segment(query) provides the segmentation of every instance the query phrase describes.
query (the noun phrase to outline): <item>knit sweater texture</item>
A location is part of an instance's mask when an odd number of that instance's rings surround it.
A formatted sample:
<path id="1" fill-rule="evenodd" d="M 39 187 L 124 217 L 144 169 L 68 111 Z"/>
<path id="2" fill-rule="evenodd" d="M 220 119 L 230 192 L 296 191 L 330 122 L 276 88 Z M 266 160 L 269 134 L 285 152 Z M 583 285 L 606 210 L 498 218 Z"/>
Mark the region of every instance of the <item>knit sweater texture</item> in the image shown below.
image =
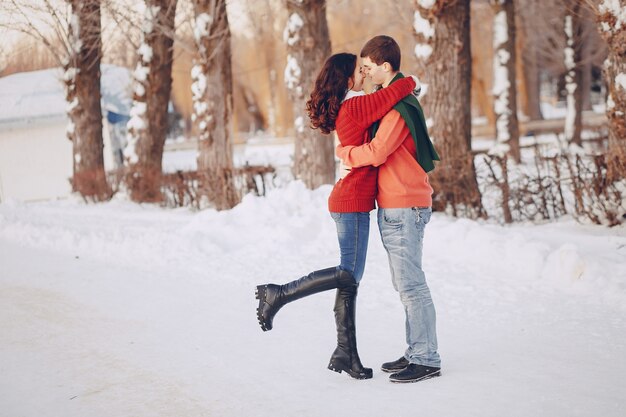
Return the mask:
<path id="1" fill-rule="evenodd" d="M 412 78 L 408 77 L 398 80 L 388 87 L 371 94 L 350 98 L 341 105 L 335 125 L 337 135 L 341 146 L 358 146 L 370 142 L 370 125 L 380 119 L 392 109 L 394 105 L 404 97 L 411 93 L 415 86 L 415 82 Z M 371 166 L 363 166 L 356 168 L 352 168 L 348 175 L 338 181 L 335 185 L 329 197 L 328 205 L 330 212 L 368 212 L 374 209 L 377 191 L 377 167 Z"/>
<path id="2" fill-rule="evenodd" d="M 410 131 L 400 113 L 392 109 L 388 114 L 384 116 L 375 137 L 372 141 L 360 146 L 338 146 L 337 156 L 347 164 L 353 167 L 366 166 L 374 166 L 379 167 L 378 178 L 378 193 L 377 198 L 378 206 L 385 209 L 394 208 L 431 207 L 433 190 L 429 182 L 428 175 L 416 160 L 416 147 Z"/>

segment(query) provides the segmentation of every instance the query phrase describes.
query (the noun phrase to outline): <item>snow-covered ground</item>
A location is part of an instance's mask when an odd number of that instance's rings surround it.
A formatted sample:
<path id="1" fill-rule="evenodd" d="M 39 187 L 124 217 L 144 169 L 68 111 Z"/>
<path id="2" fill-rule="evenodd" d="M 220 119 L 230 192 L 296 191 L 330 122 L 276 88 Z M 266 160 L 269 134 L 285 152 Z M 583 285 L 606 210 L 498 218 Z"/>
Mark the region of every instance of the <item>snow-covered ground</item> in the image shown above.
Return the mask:
<path id="1" fill-rule="evenodd" d="M 86 205 L 77 200 L 32 203 L 6 202 L 0 204 L 0 417 L 312 416 L 436 416 L 440 417 L 581 416 L 623 417 L 626 413 L 626 227 L 610 228 L 581 225 L 566 219 L 553 224 L 504 226 L 452 218 L 436 213 L 426 230 L 425 268 L 438 313 L 438 328 L 443 377 L 414 384 L 392 385 L 378 368 L 382 362 L 398 358 L 404 350 L 403 310 L 390 282 L 387 260 L 373 216 L 367 265 L 357 304 L 359 349 L 364 365 L 375 368 L 373 380 L 357 381 L 325 369 L 335 343 L 332 293 L 322 293 L 287 306 L 278 313 L 273 331 L 262 333 L 255 318 L 254 285 L 270 281 L 282 283 L 339 261 L 334 225 L 325 208 L 330 186 L 310 191 L 297 181 L 271 190 L 266 198 L 248 196 L 233 210 L 222 212 L 161 209 L 117 199 L 106 204 Z"/>

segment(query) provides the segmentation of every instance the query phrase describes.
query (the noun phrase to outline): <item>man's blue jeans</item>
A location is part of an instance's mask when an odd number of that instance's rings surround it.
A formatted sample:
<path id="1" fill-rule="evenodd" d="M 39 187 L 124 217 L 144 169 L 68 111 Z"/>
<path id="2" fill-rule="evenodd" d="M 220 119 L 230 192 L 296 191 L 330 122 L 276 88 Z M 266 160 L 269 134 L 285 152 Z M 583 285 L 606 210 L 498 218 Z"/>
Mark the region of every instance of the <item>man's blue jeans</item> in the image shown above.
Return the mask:
<path id="1" fill-rule="evenodd" d="M 336 223 L 338 237 L 341 257 L 340 268 L 352 273 L 357 284 L 363 276 L 368 245 L 370 220 L 369 212 L 359 212 L 339 213 L 331 212 L 331 216 Z"/>
<path id="2" fill-rule="evenodd" d="M 422 267 L 422 257 L 425 226 L 429 222 L 432 212 L 431 208 L 396 208 L 386 209 L 378 208 L 378 221 L 382 242 L 388 254 L 392 280 L 394 288 L 399 292 L 400 298 L 405 310 L 406 322 L 406 339 L 408 346 L 404 356 L 409 362 L 426 366 L 440 367 L 441 360 L 437 351 L 436 320 L 436 314 L 434 306 Z"/>

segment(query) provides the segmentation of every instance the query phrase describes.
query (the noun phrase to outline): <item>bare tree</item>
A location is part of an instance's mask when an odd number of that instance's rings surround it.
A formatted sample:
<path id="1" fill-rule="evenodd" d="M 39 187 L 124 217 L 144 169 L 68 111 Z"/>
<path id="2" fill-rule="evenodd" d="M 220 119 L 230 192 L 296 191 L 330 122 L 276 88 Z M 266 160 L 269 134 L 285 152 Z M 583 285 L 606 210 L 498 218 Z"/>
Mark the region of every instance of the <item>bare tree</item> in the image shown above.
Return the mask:
<path id="1" fill-rule="evenodd" d="M 515 0 L 517 36 L 520 45 L 521 75 L 522 84 L 524 88 L 518 92 L 518 98 L 520 99 L 521 109 L 525 115 L 532 120 L 543 119 L 540 103 L 540 64 L 538 54 L 538 47 L 535 41 L 536 34 L 531 22 L 536 18 L 539 8 L 536 0 Z"/>
<path id="2" fill-rule="evenodd" d="M 219 210 L 230 209 L 240 202 L 233 176 L 232 140 L 233 84 L 231 62 L 231 36 L 227 14 L 225 0 L 193 0 L 195 14 L 194 37 L 198 47 L 192 71 L 193 112 L 192 119 L 196 128 L 199 140 L 198 172 L 204 174 L 199 191 Z"/>
<path id="3" fill-rule="evenodd" d="M 140 202 L 159 202 L 162 198 L 160 189 L 161 183 L 163 149 L 168 127 L 168 108 L 170 97 L 172 80 L 173 42 L 174 23 L 177 0 L 146 0 L 142 26 L 143 41 L 138 50 L 140 58 L 134 73 L 135 83 L 131 116 L 128 126 L 129 134 L 127 147 L 124 152 L 130 166 L 125 180 L 132 200 Z"/>
<path id="4" fill-rule="evenodd" d="M 515 9 L 513 0 L 490 0 L 494 13 L 494 35 L 493 39 L 494 47 L 493 65 L 494 79 L 493 93 L 495 97 L 494 104 L 494 112 L 496 116 L 496 143 L 494 151 L 498 153 L 510 153 L 516 162 L 521 162 L 519 139 L 519 131 L 517 114 L 516 59 L 516 42 Z"/>
<path id="5" fill-rule="evenodd" d="M 111 195 L 111 190 L 107 183 L 104 169 L 100 80 L 100 63 L 102 52 L 100 5 L 99 0 L 88 0 L 82 1 L 70 0 L 65 3 L 60 3 L 47 0 L 37 4 L 20 2 L 12 0 L 2 5 L 5 10 L 17 17 L 10 28 L 31 36 L 44 44 L 51 52 L 57 62 L 64 70 L 64 81 L 66 89 L 67 111 L 69 119 L 66 136 L 73 142 L 73 167 L 72 188 L 86 199 L 96 201 L 107 200 Z"/>
<path id="6" fill-rule="evenodd" d="M 69 61 L 65 68 L 65 77 L 70 124 L 68 128 L 68 136 L 73 142 L 73 189 L 82 195 L 98 201 L 110 199 L 111 191 L 107 183 L 104 169 L 100 80 L 100 64 L 102 52 L 100 0 L 77 1 L 71 0 L 72 15 L 69 27 L 71 53 Z"/>
<path id="7" fill-rule="evenodd" d="M 470 94 L 471 74 L 470 29 L 470 11 L 469 0 L 415 0 L 415 24 L 416 42 L 415 52 L 418 58 L 418 76 L 429 84 L 423 105 L 432 115 L 431 135 L 442 159 L 431 177 L 435 191 L 433 207 L 438 210 L 450 209 L 453 215 L 465 215 L 472 218 L 484 216 L 484 212 L 478 187 L 471 148 L 471 98 Z"/>
<path id="8" fill-rule="evenodd" d="M 325 184 L 334 183 L 335 175 L 334 145 L 332 138 L 322 135 L 319 131 L 305 128 L 307 117 L 305 104 L 307 96 L 312 88 L 316 76 L 325 60 L 330 54 L 331 50 L 329 34 L 326 17 L 326 0 L 286 0 L 288 19 L 284 34 L 284 39 L 287 45 L 287 64 L 285 70 L 285 80 L 293 105 L 295 132 L 295 146 L 293 171 L 296 178 L 303 180 L 307 187 L 313 189 Z"/>
<path id="9" fill-rule="evenodd" d="M 566 70 L 565 81 L 567 108 L 564 131 L 566 143 L 582 146 L 581 134 L 582 130 L 582 70 L 584 67 L 581 63 L 582 39 L 582 27 L 580 14 L 581 12 L 581 4 L 579 0 L 570 0 L 570 4 L 567 12 L 564 18 L 564 29 L 566 37 L 566 44 L 564 50 L 564 62 Z"/>
<path id="10" fill-rule="evenodd" d="M 257 44 L 262 50 L 262 63 L 267 70 L 268 84 L 268 93 L 269 97 L 267 101 L 267 129 L 271 134 L 276 135 L 277 131 L 277 114 L 279 111 L 276 85 L 277 81 L 277 72 L 274 66 L 277 56 L 276 39 L 274 26 L 267 21 L 271 16 L 273 12 L 270 0 L 261 1 L 257 0 L 253 2 L 247 0 L 247 11 L 253 33 Z"/>
<path id="11" fill-rule="evenodd" d="M 596 12 L 601 33 L 608 46 L 608 56 L 604 68 L 604 73 L 608 89 L 608 93 L 606 105 L 606 113 L 609 120 L 608 150 L 606 155 L 608 168 L 607 173 L 607 182 L 611 183 L 626 179 L 626 34 L 626 0 L 602 0 L 597 4 L 590 2 Z"/>

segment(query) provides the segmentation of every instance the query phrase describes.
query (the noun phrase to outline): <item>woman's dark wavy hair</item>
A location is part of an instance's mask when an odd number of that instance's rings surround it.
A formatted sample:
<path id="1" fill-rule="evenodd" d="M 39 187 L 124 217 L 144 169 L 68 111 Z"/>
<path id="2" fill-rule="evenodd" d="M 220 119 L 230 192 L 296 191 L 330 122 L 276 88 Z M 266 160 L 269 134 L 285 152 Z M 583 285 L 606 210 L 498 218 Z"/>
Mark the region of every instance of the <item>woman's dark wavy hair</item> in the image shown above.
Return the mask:
<path id="1" fill-rule="evenodd" d="M 309 99 L 306 104 L 306 108 L 311 122 L 311 126 L 315 129 L 319 128 L 324 134 L 328 134 L 335 129 L 335 124 L 341 103 L 345 96 L 348 86 L 349 81 L 353 76 L 357 61 L 356 55 L 348 53 L 339 53 L 331 56 L 327 59 L 316 80 L 314 89 Z"/>

